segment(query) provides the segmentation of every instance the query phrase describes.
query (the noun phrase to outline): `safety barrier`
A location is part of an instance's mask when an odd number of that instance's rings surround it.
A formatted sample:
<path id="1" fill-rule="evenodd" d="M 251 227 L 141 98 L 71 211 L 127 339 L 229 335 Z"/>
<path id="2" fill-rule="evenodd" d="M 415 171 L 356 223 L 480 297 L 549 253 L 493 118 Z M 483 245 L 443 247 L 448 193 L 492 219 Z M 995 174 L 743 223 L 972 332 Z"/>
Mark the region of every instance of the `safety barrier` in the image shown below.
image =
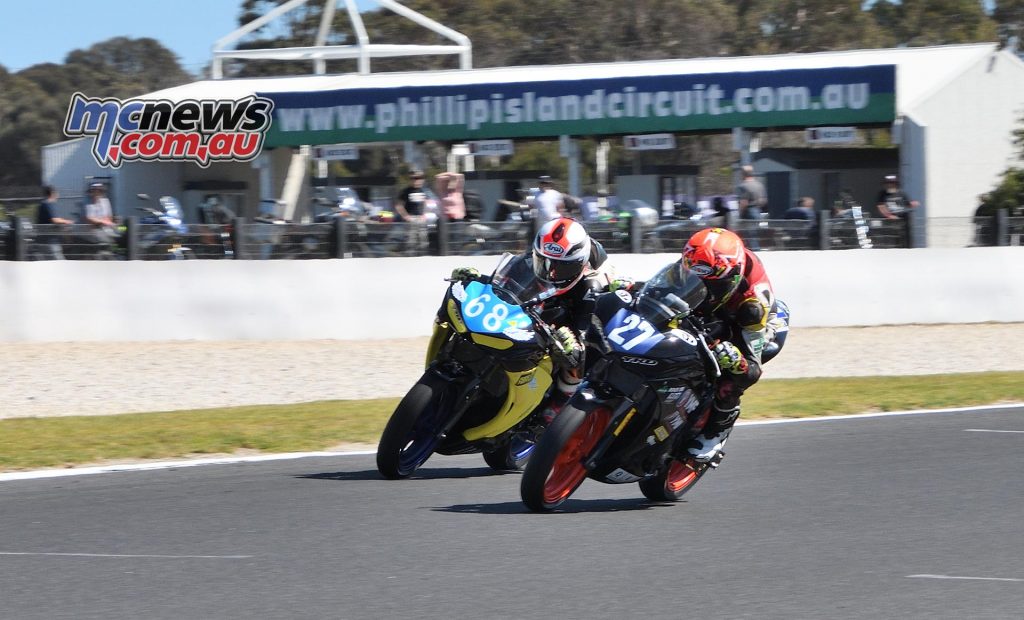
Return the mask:
<path id="1" fill-rule="evenodd" d="M 0 298 L 4 303 L 4 317 L 0 324 L 0 341 L 84 341 L 380 339 L 426 336 L 446 284 L 443 279 L 456 266 L 473 266 L 487 273 L 498 262 L 495 256 L 294 261 L 68 261 L 0 262 Z M 1024 262 L 1024 249 L 1017 247 L 984 248 L 761 252 L 778 295 L 791 305 L 794 327 L 934 323 L 1024 322 L 1024 280 L 1017 267 Z M 673 254 L 613 254 L 609 261 L 618 273 L 643 280 L 679 255 Z"/>

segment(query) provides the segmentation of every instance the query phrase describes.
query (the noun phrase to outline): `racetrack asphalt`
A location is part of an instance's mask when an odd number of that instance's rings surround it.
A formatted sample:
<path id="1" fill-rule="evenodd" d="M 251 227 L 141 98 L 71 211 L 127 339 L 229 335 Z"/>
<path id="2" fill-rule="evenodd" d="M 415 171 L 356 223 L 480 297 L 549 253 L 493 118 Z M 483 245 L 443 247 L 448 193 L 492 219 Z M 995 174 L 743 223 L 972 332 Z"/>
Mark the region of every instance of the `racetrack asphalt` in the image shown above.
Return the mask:
<path id="1" fill-rule="evenodd" d="M 780 618 L 1022 619 L 1024 612 L 1024 407 L 949 413 L 825 420 L 737 427 L 720 470 L 709 473 L 681 503 L 647 503 L 635 484 L 608 485 L 588 480 L 557 514 L 529 514 L 519 501 L 519 474 L 492 474 L 479 456 L 433 457 L 412 480 L 384 481 L 376 472 L 373 456 L 338 456 L 0 483 L 0 617 L 17 619 L 346 618 Z"/>

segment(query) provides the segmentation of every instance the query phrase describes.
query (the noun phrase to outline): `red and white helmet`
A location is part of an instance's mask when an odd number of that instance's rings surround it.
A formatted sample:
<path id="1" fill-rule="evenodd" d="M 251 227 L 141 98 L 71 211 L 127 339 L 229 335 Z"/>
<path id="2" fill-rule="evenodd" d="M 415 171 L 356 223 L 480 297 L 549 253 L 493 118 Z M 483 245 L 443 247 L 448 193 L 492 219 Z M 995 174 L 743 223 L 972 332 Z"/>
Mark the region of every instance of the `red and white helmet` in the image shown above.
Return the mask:
<path id="1" fill-rule="evenodd" d="M 557 294 L 561 294 L 569 290 L 583 277 L 591 253 L 591 239 L 582 225 L 571 218 L 558 218 L 545 223 L 539 231 L 534 241 L 532 253 L 534 271 L 538 278 L 552 284 L 558 289 Z"/>

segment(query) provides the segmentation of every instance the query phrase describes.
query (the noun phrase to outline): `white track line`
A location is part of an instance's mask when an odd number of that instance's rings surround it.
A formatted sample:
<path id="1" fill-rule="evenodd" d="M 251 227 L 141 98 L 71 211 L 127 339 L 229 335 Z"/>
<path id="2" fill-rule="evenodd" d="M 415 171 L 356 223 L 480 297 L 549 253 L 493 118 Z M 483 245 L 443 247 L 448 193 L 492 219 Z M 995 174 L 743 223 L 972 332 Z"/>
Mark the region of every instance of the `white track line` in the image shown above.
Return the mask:
<path id="1" fill-rule="evenodd" d="M 1024 430 L 1008 430 L 986 429 L 982 429 L 970 428 L 968 429 L 964 429 L 965 432 L 975 432 L 998 433 L 1017 433 L 1024 434 Z"/>
<path id="2" fill-rule="evenodd" d="M 953 576 L 941 575 L 920 574 L 916 575 L 909 575 L 905 577 L 910 578 L 942 579 L 949 580 L 973 580 L 990 581 L 1013 582 L 1024 582 L 1024 579 L 1016 578 L 975 577 L 967 576 Z"/>
<path id="3" fill-rule="evenodd" d="M 1004 404 L 956 408 L 915 410 L 827 416 L 816 416 L 800 418 L 788 418 L 744 421 L 740 420 L 737 424 L 747 426 L 758 426 L 780 424 L 801 423 L 825 421 L 833 421 L 854 420 L 866 418 L 934 414 L 964 413 L 1006 409 L 1021 408 L 1024 403 L 1010 403 Z"/>
<path id="4" fill-rule="evenodd" d="M 146 471 L 212 465 L 219 465 L 319 457 L 363 456 L 377 454 L 375 450 L 343 452 L 309 452 L 274 454 L 245 457 L 233 457 L 155 462 L 131 464 L 4 473 L 0 473 L 0 482 L 64 477 L 121 472 Z M 737 424 L 745 426 L 764 426 L 768 425 L 853 420 L 882 417 L 931 414 L 966 413 L 1015 408 L 1020 408 L 1022 404 L 1012 404 L 957 408 L 874 413 L 746 421 L 740 420 Z"/>
<path id="5" fill-rule="evenodd" d="M 118 558 L 167 559 L 249 559 L 255 556 L 243 555 L 171 555 L 149 554 L 117 554 L 83 553 L 39 552 L 8 552 L 0 551 L 0 556 L 44 556 L 67 557 L 110 558 Z"/>

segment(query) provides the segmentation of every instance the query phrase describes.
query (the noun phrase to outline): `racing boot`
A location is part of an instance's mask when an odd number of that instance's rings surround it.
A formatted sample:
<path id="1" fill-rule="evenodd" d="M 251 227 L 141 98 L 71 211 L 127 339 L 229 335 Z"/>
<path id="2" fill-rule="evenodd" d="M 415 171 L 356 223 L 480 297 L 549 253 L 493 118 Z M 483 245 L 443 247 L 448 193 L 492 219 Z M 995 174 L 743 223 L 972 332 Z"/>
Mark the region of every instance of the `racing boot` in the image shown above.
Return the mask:
<path id="1" fill-rule="evenodd" d="M 734 424 L 740 413 L 740 406 L 727 409 L 721 409 L 716 402 L 712 407 L 709 421 L 702 432 L 695 437 L 688 448 L 688 454 L 696 461 L 702 463 L 711 462 L 722 450 Z"/>
<path id="2" fill-rule="evenodd" d="M 569 369 L 565 369 L 560 372 L 555 384 L 555 388 L 551 393 L 547 407 L 544 410 L 542 415 L 545 426 L 550 424 L 575 392 L 581 380 L 576 371 Z"/>

